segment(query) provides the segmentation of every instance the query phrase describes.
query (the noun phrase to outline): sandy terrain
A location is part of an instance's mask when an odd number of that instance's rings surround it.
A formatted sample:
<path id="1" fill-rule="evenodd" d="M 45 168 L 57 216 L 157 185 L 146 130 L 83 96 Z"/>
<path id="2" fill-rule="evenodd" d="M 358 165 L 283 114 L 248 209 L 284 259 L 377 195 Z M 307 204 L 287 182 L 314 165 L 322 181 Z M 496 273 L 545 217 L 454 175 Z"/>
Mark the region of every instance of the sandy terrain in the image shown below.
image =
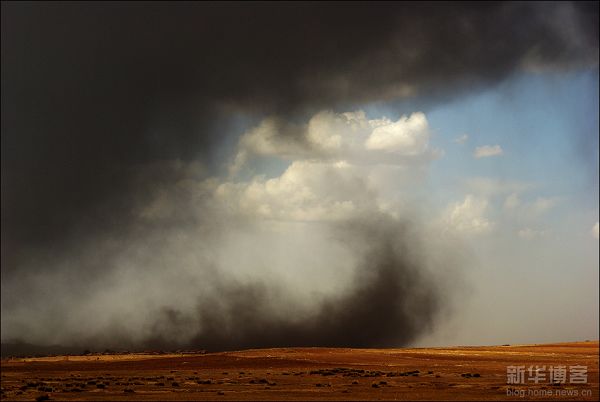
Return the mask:
<path id="1" fill-rule="evenodd" d="M 2 400 L 31 400 L 46 395 L 52 400 L 359 400 L 416 400 L 505 400 L 528 399 L 563 400 L 598 400 L 598 341 L 576 343 L 506 346 L 402 349 L 351 349 L 305 348 L 265 349 L 211 354 L 161 355 L 128 354 L 124 355 L 74 356 L 2 360 Z M 532 381 L 516 386 L 507 384 L 507 366 L 566 366 L 587 365 L 587 384 L 571 384 L 568 375 L 565 384 L 551 385 L 546 371 L 546 380 L 536 384 Z M 525 393 L 523 399 L 518 394 L 506 395 L 514 390 Z"/>

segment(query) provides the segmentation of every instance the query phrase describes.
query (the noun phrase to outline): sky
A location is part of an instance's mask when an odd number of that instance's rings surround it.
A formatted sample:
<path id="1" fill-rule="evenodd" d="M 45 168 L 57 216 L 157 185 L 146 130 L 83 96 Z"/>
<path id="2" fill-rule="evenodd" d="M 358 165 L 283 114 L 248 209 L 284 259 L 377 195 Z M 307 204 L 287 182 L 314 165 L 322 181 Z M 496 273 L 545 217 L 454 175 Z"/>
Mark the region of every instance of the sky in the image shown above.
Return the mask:
<path id="1" fill-rule="evenodd" d="M 284 4 L 138 3 L 2 3 L 2 342 L 98 349 L 197 348 L 215 350 L 285 346 L 383 347 L 533 343 L 598 339 L 598 204 L 599 183 L 598 3 L 492 3 L 487 6 L 425 3 Z"/>

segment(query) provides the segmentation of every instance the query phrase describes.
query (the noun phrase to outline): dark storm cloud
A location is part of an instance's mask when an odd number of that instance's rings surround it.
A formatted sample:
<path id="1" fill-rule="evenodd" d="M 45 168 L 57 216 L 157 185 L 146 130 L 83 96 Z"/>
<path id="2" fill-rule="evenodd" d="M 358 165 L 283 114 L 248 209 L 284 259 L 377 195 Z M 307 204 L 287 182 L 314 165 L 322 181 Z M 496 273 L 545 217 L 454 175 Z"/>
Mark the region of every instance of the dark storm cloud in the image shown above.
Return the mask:
<path id="1" fill-rule="evenodd" d="M 93 208 L 115 197 L 126 203 L 131 165 L 159 159 L 209 158 L 224 133 L 222 124 L 218 130 L 215 123 L 224 118 L 221 105 L 257 113 L 288 113 L 400 96 L 407 90 L 426 97 L 474 88 L 507 77 L 527 56 L 541 65 L 559 66 L 593 62 L 598 56 L 598 5 L 591 3 L 393 4 L 314 5 L 149 3 L 107 4 L 2 3 L 2 213 L 4 250 L 15 250 L 19 244 L 61 238 L 69 225 L 95 213 Z"/>
<path id="2" fill-rule="evenodd" d="M 2 2 L 2 274 L 3 280 L 24 270 L 49 270 L 50 265 L 28 263 L 31 254 L 61 255 L 97 239 L 95 235 L 126 232 L 135 221 L 132 211 L 160 184 L 172 180 L 172 170 L 158 171 L 145 168 L 167 160 L 200 161 L 210 170 L 223 162 L 217 150 L 231 130 L 229 117 L 238 112 L 255 118 L 270 113 L 292 119 L 325 108 L 344 108 L 370 101 L 391 100 L 411 96 L 426 104 L 497 83 L 521 68 L 563 69 L 598 64 L 598 3 L 433 3 L 272 4 L 125 3 L 42 3 Z"/>

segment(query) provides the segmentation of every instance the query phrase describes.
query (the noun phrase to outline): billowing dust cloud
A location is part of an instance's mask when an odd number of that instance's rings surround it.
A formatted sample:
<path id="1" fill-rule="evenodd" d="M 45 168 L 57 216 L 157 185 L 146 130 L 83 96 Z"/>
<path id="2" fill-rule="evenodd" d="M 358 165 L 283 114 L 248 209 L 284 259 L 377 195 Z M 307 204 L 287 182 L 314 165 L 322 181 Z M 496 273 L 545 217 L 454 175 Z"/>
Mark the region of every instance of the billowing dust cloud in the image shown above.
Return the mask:
<path id="1" fill-rule="evenodd" d="M 454 279 L 448 276 L 459 272 L 458 264 L 448 249 L 443 264 L 431 258 L 421 231 L 413 223 L 376 211 L 333 221 L 297 222 L 267 221 L 229 211 L 214 195 L 215 182 L 178 179 L 176 183 L 150 191 L 155 201 L 138 210 L 138 220 L 121 232 L 84 242 L 76 242 L 77 251 L 56 256 L 40 255 L 31 263 L 49 265 L 51 274 L 39 273 L 26 278 L 15 278 L 2 286 L 21 288 L 23 293 L 6 298 L 4 323 L 10 334 L 21 333 L 25 341 L 37 344 L 58 344 L 91 349 L 192 349 L 225 350 L 255 347 L 308 346 L 384 347 L 406 345 L 432 328 L 439 313 L 449 312 Z"/>

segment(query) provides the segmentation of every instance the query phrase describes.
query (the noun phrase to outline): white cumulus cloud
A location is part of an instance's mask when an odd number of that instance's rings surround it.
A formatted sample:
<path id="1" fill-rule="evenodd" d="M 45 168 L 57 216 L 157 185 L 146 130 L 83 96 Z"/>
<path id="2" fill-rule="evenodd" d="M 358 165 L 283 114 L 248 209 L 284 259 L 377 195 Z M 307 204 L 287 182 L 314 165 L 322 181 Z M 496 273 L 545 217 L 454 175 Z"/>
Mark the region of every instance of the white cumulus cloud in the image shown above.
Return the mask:
<path id="1" fill-rule="evenodd" d="M 397 217 L 401 209 L 407 207 L 420 190 L 418 184 L 426 175 L 430 162 L 443 152 L 429 147 L 430 131 L 425 113 L 417 112 L 393 120 L 385 117 L 369 119 L 363 110 L 343 113 L 320 111 L 305 122 L 288 122 L 276 117 L 266 118 L 254 127 L 249 129 L 240 137 L 235 158 L 229 167 L 231 176 L 216 185 L 214 193 L 219 205 L 236 214 L 273 221 L 309 222 L 339 220 L 371 213 L 385 213 L 392 217 Z M 237 175 L 242 169 L 249 167 L 247 174 L 252 172 L 253 160 L 268 157 L 290 163 L 283 172 L 274 177 Z"/>
<path id="2" fill-rule="evenodd" d="M 377 119 L 368 119 L 365 113 L 360 111 L 338 113 L 323 111 L 312 116 L 306 124 L 290 123 L 275 117 L 265 118 L 260 124 L 244 133 L 239 140 L 237 153 L 230 169 L 231 173 L 236 173 L 254 156 L 270 156 L 293 161 L 306 159 L 326 161 L 346 160 L 352 163 L 367 164 L 412 165 L 426 163 L 440 156 L 443 152 L 429 148 L 430 129 L 424 113 L 416 112 L 408 116 L 403 116 L 396 121 L 384 117 Z"/>
<path id="3" fill-rule="evenodd" d="M 446 215 L 446 223 L 449 228 L 466 234 L 481 234 L 490 232 L 496 224 L 486 217 L 486 213 L 489 207 L 489 203 L 487 199 L 468 194 L 465 198 L 463 202 L 459 202 L 452 204 L 447 208 Z"/>
<path id="4" fill-rule="evenodd" d="M 362 212 L 378 210 L 377 201 L 367 183 L 365 172 L 361 169 L 344 162 L 294 161 L 281 176 L 269 179 L 259 176 L 248 182 L 232 183 L 227 181 L 218 187 L 215 194 L 219 201 L 234 211 L 238 211 L 246 215 L 276 220 L 291 221 L 325 221 L 345 219 Z"/>
<path id="5" fill-rule="evenodd" d="M 423 153 L 427 150 L 429 139 L 429 128 L 427 120 L 423 113 L 417 112 L 408 117 L 404 116 L 395 122 L 385 122 L 388 124 L 382 124 L 375 128 L 365 143 L 366 150 L 378 150 L 405 155 L 415 155 Z"/>

